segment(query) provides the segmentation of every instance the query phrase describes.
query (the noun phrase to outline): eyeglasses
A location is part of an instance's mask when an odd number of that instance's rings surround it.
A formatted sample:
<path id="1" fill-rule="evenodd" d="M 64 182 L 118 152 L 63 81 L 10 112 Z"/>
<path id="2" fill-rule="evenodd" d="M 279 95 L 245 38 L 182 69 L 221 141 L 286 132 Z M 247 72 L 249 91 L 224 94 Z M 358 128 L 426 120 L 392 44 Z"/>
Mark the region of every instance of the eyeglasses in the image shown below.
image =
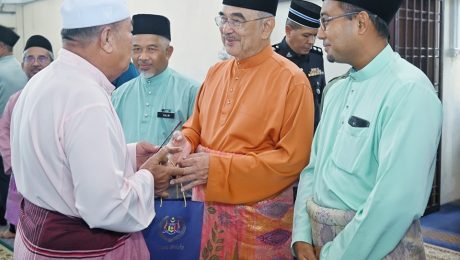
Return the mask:
<path id="1" fill-rule="evenodd" d="M 36 62 L 36 60 L 39 64 L 44 65 L 51 59 L 49 57 L 44 55 L 40 55 L 36 57 L 32 55 L 30 55 L 25 57 L 24 58 L 24 63 L 32 64 Z"/>
<path id="2" fill-rule="evenodd" d="M 324 31 L 326 31 L 327 27 L 326 29 L 328 23 L 334 20 L 342 17 L 346 17 L 358 14 L 359 12 L 349 12 L 351 13 L 346 13 L 341 15 L 329 17 L 323 17 L 320 19 L 321 25 L 321 29 Z"/>
<path id="3" fill-rule="evenodd" d="M 227 17 L 218 15 L 220 16 L 218 16 L 215 17 L 215 22 L 218 27 L 222 27 L 226 24 L 232 28 L 236 29 L 240 29 L 241 28 L 243 24 L 250 22 L 267 18 L 269 18 L 269 16 L 265 17 L 262 17 L 250 20 L 241 21 L 233 19 L 228 19 Z"/>

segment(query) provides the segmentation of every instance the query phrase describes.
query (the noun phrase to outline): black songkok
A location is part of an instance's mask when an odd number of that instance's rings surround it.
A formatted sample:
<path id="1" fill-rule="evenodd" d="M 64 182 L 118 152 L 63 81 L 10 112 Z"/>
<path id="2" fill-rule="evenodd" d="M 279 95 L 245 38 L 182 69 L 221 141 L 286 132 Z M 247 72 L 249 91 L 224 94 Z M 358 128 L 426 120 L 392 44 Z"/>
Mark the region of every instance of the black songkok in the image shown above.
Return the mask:
<path id="1" fill-rule="evenodd" d="M 53 52 L 51 42 L 50 44 L 49 40 L 44 37 L 40 35 L 33 35 L 28 39 L 24 48 L 24 51 L 32 47 L 40 47 L 45 49 L 51 52 Z"/>
<path id="2" fill-rule="evenodd" d="M 148 14 L 138 14 L 133 16 L 132 20 L 133 24 L 133 30 L 132 35 L 143 34 L 150 34 L 159 35 L 171 40 L 170 27 L 170 21 L 165 17 L 160 15 Z"/>
<path id="3" fill-rule="evenodd" d="M 276 14 L 278 4 L 278 0 L 223 0 L 223 5 L 226 5 L 238 7 L 249 9 L 271 13 L 274 17 Z"/>
<path id="4" fill-rule="evenodd" d="M 290 6 L 288 16 L 289 19 L 301 25 L 313 28 L 320 28 L 320 15 L 321 7 L 317 5 L 310 2 L 299 0 L 293 0 Z"/>
<path id="5" fill-rule="evenodd" d="M 0 41 L 11 47 L 14 47 L 20 37 L 14 31 L 9 28 L 0 25 Z"/>
<path id="6" fill-rule="evenodd" d="M 360 7 L 377 15 L 383 20 L 388 23 L 390 22 L 398 10 L 403 0 L 382 0 L 378 1 L 364 0 L 338 0 L 338 1 L 344 2 Z"/>

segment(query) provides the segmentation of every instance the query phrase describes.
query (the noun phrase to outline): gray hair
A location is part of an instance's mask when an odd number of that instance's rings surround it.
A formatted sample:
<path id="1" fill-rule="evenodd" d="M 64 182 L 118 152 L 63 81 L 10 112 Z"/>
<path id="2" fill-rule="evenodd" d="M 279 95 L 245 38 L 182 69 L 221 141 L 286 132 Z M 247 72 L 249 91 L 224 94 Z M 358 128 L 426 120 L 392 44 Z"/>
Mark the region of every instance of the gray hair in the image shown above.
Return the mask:
<path id="1" fill-rule="evenodd" d="M 55 60 L 54 59 L 54 55 L 53 52 L 52 52 L 48 50 L 47 49 L 47 53 L 51 61 Z M 24 51 L 22 56 L 23 58 L 23 62 L 26 57 L 28 52 L 28 51 L 28 49 Z"/>
<path id="2" fill-rule="evenodd" d="M 302 29 L 303 28 L 307 26 L 304 26 L 294 21 L 289 18 L 287 18 L 286 21 L 286 26 L 288 26 L 292 28 L 294 30 Z"/>
<path id="3" fill-rule="evenodd" d="M 260 18 L 268 18 L 275 17 L 272 14 L 264 11 L 256 11 L 257 13 L 257 17 Z"/>

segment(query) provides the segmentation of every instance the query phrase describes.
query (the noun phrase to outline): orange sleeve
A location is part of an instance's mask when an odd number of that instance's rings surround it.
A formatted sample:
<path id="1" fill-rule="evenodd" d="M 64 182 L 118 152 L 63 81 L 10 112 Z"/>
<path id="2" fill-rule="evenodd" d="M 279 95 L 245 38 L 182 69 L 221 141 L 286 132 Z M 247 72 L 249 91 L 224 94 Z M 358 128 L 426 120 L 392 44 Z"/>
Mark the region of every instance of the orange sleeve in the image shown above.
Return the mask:
<path id="1" fill-rule="evenodd" d="M 198 93 L 195 101 L 194 108 L 192 115 L 190 117 L 182 127 L 182 133 L 191 144 L 192 146 L 192 151 L 195 151 L 196 147 L 200 144 L 201 126 L 200 119 L 200 107 L 199 105 L 204 92 L 205 86 L 204 88 L 204 83 L 203 83 Z"/>

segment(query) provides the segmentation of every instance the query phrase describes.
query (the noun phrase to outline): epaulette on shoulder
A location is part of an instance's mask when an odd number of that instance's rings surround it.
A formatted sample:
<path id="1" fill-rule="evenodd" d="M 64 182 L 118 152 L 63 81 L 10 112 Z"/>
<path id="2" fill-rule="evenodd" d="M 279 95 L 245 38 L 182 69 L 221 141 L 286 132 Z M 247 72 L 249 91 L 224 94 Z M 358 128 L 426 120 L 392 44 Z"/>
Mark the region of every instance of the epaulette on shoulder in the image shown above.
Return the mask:
<path id="1" fill-rule="evenodd" d="M 321 48 L 316 46 L 313 46 L 311 50 L 310 51 L 311 53 L 315 53 L 318 54 L 323 55 L 323 52 Z"/>

